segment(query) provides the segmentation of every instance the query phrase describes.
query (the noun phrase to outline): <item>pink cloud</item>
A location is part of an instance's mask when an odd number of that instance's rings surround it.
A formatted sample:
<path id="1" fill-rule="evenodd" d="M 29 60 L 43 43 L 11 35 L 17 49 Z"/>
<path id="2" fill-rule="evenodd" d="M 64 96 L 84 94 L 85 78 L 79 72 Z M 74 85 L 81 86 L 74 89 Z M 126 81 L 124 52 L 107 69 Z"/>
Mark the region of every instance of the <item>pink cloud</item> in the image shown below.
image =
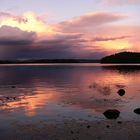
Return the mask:
<path id="1" fill-rule="evenodd" d="M 116 5 L 120 5 L 125 4 L 125 5 L 132 4 L 140 4 L 140 0 L 101 0 L 103 3 Z"/>
<path id="2" fill-rule="evenodd" d="M 126 18 L 127 16 L 123 14 L 114 13 L 108 12 L 92 12 L 94 13 L 90 13 L 83 15 L 79 16 L 67 21 L 61 22 L 56 26 L 58 30 L 68 31 L 72 32 L 73 30 L 74 32 L 80 29 L 81 30 L 89 28 L 93 27 L 92 28 L 105 25 L 110 23 L 122 20 Z"/>
<path id="3" fill-rule="evenodd" d="M 13 14 L 5 12 L 0 12 L 0 19 L 11 18 L 19 22 L 20 23 L 24 22 L 22 23 L 25 23 L 29 21 L 27 19 L 20 16 L 16 16 Z"/>

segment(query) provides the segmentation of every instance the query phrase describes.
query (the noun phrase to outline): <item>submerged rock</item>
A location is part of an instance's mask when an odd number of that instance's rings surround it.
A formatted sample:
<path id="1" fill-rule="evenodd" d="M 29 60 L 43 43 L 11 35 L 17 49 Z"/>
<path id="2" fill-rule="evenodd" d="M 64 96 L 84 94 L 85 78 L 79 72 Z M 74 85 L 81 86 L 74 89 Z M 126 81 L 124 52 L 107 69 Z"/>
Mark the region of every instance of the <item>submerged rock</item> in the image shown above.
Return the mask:
<path id="1" fill-rule="evenodd" d="M 88 125 L 87 128 L 90 128 L 90 125 Z"/>
<path id="2" fill-rule="evenodd" d="M 110 128 L 110 125 L 106 125 L 107 128 Z"/>
<path id="3" fill-rule="evenodd" d="M 115 109 L 110 109 L 108 110 L 103 113 L 106 118 L 109 119 L 117 119 L 119 117 L 120 113 L 121 112 Z"/>
<path id="4" fill-rule="evenodd" d="M 138 108 L 134 110 L 135 113 L 140 115 L 140 108 Z"/>
<path id="5" fill-rule="evenodd" d="M 17 87 L 13 85 L 12 87 L 11 85 L 11 88 L 15 88 Z"/>
<path id="6" fill-rule="evenodd" d="M 124 89 L 120 89 L 120 91 L 119 89 L 117 93 L 121 96 L 125 95 L 125 90 Z"/>
<path id="7" fill-rule="evenodd" d="M 116 123 L 121 124 L 122 124 L 122 121 L 119 121 Z"/>

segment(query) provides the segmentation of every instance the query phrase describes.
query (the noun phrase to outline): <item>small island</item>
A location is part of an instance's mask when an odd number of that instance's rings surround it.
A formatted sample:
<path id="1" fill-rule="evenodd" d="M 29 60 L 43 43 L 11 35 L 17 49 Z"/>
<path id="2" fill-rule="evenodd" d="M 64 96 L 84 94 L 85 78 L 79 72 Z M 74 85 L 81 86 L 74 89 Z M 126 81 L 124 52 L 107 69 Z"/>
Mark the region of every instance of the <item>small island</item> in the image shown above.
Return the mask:
<path id="1" fill-rule="evenodd" d="M 112 63 L 110 64 L 115 63 L 120 63 L 124 64 L 122 63 L 131 64 L 135 64 L 140 63 L 140 53 L 138 52 L 119 52 L 121 53 L 112 54 L 114 55 L 107 56 L 101 59 L 101 63 Z"/>

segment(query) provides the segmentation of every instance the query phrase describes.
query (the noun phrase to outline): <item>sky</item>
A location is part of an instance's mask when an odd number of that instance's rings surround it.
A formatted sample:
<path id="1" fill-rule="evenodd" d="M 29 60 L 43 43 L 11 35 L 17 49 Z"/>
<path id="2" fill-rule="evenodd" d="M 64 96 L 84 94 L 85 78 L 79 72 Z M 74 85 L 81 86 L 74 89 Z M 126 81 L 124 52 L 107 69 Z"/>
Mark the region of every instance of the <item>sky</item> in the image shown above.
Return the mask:
<path id="1" fill-rule="evenodd" d="M 54 59 L 59 58 L 63 59 L 70 58 L 77 59 L 75 58 L 92 59 L 98 59 L 110 54 L 125 51 L 131 51 L 140 52 L 140 20 L 139 16 L 140 10 L 140 0 L 69 0 L 11 0 L 0 0 L 1 4 L 0 5 L 0 59 L 12 59 L 47 58 Z"/>

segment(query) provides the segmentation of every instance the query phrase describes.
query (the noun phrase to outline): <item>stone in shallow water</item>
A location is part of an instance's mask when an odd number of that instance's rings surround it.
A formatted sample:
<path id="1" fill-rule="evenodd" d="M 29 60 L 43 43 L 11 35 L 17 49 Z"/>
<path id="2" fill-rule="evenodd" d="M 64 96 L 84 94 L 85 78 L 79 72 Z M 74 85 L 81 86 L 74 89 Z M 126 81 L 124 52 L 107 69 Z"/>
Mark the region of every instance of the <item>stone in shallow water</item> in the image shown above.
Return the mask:
<path id="1" fill-rule="evenodd" d="M 135 113 L 140 115 L 140 108 L 138 108 L 134 110 Z"/>
<path id="2" fill-rule="evenodd" d="M 106 118 L 109 119 L 117 119 L 119 117 L 120 113 L 121 112 L 115 109 L 110 109 L 108 110 L 103 113 Z"/>
<path id="3" fill-rule="evenodd" d="M 87 128 L 90 128 L 90 125 L 88 125 Z"/>
<path id="4" fill-rule="evenodd" d="M 110 128 L 110 125 L 106 125 L 107 128 Z"/>
<path id="5" fill-rule="evenodd" d="M 13 85 L 12 87 L 11 85 L 11 88 L 15 88 L 17 87 Z"/>
<path id="6" fill-rule="evenodd" d="M 122 124 L 122 121 L 119 121 L 116 123 L 121 124 Z"/>
<path id="7" fill-rule="evenodd" d="M 117 93 L 121 96 L 125 95 L 125 90 L 124 89 L 120 89 L 120 91 L 119 89 Z"/>

